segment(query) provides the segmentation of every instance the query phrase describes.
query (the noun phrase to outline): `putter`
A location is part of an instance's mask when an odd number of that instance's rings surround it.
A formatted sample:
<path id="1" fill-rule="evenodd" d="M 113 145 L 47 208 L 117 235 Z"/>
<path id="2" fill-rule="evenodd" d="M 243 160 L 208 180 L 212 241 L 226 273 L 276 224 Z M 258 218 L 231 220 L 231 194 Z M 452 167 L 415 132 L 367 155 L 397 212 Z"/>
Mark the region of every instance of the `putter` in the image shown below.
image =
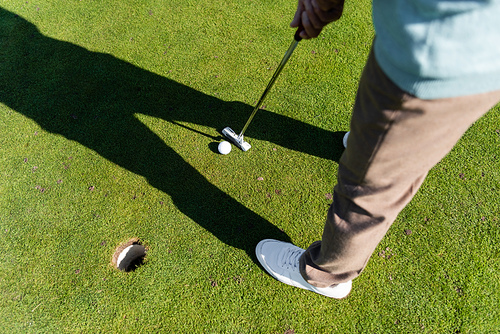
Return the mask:
<path id="1" fill-rule="evenodd" d="M 302 38 L 299 35 L 303 28 L 299 27 L 294 35 L 294 39 L 292 43 L 285 54 L 281 62 L 277 68 L 274 74 L 263 93 L 250 116 L 239 135 L 238 135 L 229 127 L 227 127 L 222 130 L 222 134 L 243 151 L 245 152 L 251 148 L 250 144 L 244 140 L 244 134 L 264 100 L 279 75 L 295 49 Z"/>

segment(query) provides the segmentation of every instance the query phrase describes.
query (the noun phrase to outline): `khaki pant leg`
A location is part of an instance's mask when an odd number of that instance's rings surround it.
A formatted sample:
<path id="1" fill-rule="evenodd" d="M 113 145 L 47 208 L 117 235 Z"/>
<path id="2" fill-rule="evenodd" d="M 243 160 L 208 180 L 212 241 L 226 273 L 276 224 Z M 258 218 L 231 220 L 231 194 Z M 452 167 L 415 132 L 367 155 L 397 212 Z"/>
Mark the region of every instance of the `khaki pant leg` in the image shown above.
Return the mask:
<path id="1" fill-rule="evenodd" d="M 365 267 L 372 253 L 400 212 L 412 198 L 424 180 L 427 172 L 449 152 L 471 124 L 493 107 L 500 99 L 500 91 L 470 96 L 432 100 L 421 100 L 404 92 L 388 79 L 378 65 L 372 52 L 369 57 L 361 78 L 351 120 L 351 130 L 347 148 L 339 163 L 338 182 L 334 189 L 333 203 L 328 212 L 322 239 L 312 244 L 301 257 L 300 264 L 301 273 L 308 282 L 321 288 L 350 280 L 358 276 Z"/>

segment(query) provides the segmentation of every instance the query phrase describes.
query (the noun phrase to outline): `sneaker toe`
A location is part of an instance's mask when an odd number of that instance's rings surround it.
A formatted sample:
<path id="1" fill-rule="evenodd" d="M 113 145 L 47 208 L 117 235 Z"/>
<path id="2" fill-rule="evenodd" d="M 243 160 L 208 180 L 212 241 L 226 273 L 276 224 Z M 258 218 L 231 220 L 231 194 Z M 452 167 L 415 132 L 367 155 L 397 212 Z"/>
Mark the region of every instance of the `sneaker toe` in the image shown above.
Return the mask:
<path id="1" fill-rule="evenodd" d="M 279 264 L 279 258 L 282 251 L 287 248 L 291 248 L 304 253 L 304 250 L 294 245 L 277 240 L 265 239 L 258 243 L 256 247 L 256 255 L 263 268 L 272 276 L 276 279 L 286 284 L 299 287 L 302 287 L 307 284 L 300 274 L 298 270 L 292 270 L 284 268 Z"/>
<path id="2" fill-rule="evenodd" d="M 270 239 L 266 239 L 259 242 L 256 247 L 256 256 L 259 262 L 264 268 L 269 273 L 274 276 L 273 273 L 277 268 L 278 252 L 274 251 L 277 247 L 280 242 L 275 240 Z"/>

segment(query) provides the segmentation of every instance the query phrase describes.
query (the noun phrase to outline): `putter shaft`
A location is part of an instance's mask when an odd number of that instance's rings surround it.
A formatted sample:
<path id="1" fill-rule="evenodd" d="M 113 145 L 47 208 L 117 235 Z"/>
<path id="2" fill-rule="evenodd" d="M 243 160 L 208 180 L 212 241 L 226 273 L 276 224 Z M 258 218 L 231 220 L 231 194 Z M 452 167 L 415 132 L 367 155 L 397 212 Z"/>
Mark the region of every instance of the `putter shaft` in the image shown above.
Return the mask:
<path id="1" fill-rule="evenodd" d="M 222 134 L 226 137 L 242 150 L 245 151 L 249 150 L 251 146 L 248 142 L 244 141 L 243 137 L 244 133 L 248 127 L 258 110 L 261 106 L 265 98 L 279 75 L 295 49 L 302 38 L 300 35 L 301 31 L 303 31 L 303 27 L 299 26 L 294 35 L 294 40 L 288 49 L 270 81 L 256 105 L 254 109 L 242 130 L 238 136 L 230 127 L 227 127 L 222 130 Z"/>
<path id="2" fill-rule="evenodd" d="M 263 93 L 246 123 L 239 135 L 238 138 L 242 139 L 244 134 L 244 133 L 250 124 L 258 110 L 261 106 L 265 98 L 277 79 L 283 68 L 287 62 L 301 39 L 296 37 L 298 36 L 297 34 L 284 56 L 281 62 L 277 68 L 274 74 Z"/>

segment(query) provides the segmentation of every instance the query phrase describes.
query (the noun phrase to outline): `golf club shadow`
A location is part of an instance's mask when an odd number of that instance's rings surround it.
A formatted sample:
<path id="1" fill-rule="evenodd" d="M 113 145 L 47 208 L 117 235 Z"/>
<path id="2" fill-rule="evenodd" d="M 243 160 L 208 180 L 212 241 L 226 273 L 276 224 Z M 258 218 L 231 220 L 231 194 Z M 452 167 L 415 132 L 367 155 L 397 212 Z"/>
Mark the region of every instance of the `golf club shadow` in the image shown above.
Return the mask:
<path id="1" fill-rule="evenodd" d="M 289 241 L 288 236 L 270 223 L 213 185 L 154 133 L 136 118 L 136 114 L 150 115 L 179 125 L 179 121 L 212 127 L 220 130 L 227 125 L 241 128 L 252 110 L 251 106 L 237 102 L 225 102 L 176 82 L 137 67 L 107 54 L 92 52 L 73 44 L 53 39 L 40 33 L 36 26 L 21 17 L 0 7 L 0 102 L 36 122 L 46 131 L 63 136 L 96 152 L 104 158 L 131 172 L 145 177 L 152 186 L 169 195 L 178 209 L 195 222 L 210 232 L 222 242 L 244 250 L 255 262 L 254 247 L 263 238 L 273 238 Z M 264 131 L 249 130 L 249 135 L 255 138 L 271 141 L 282 146 L 323 158 L 338 160 L 342 151 L 335 146 L 341 147 L 341 135 L 263 110 L 255 120 Z"/>

